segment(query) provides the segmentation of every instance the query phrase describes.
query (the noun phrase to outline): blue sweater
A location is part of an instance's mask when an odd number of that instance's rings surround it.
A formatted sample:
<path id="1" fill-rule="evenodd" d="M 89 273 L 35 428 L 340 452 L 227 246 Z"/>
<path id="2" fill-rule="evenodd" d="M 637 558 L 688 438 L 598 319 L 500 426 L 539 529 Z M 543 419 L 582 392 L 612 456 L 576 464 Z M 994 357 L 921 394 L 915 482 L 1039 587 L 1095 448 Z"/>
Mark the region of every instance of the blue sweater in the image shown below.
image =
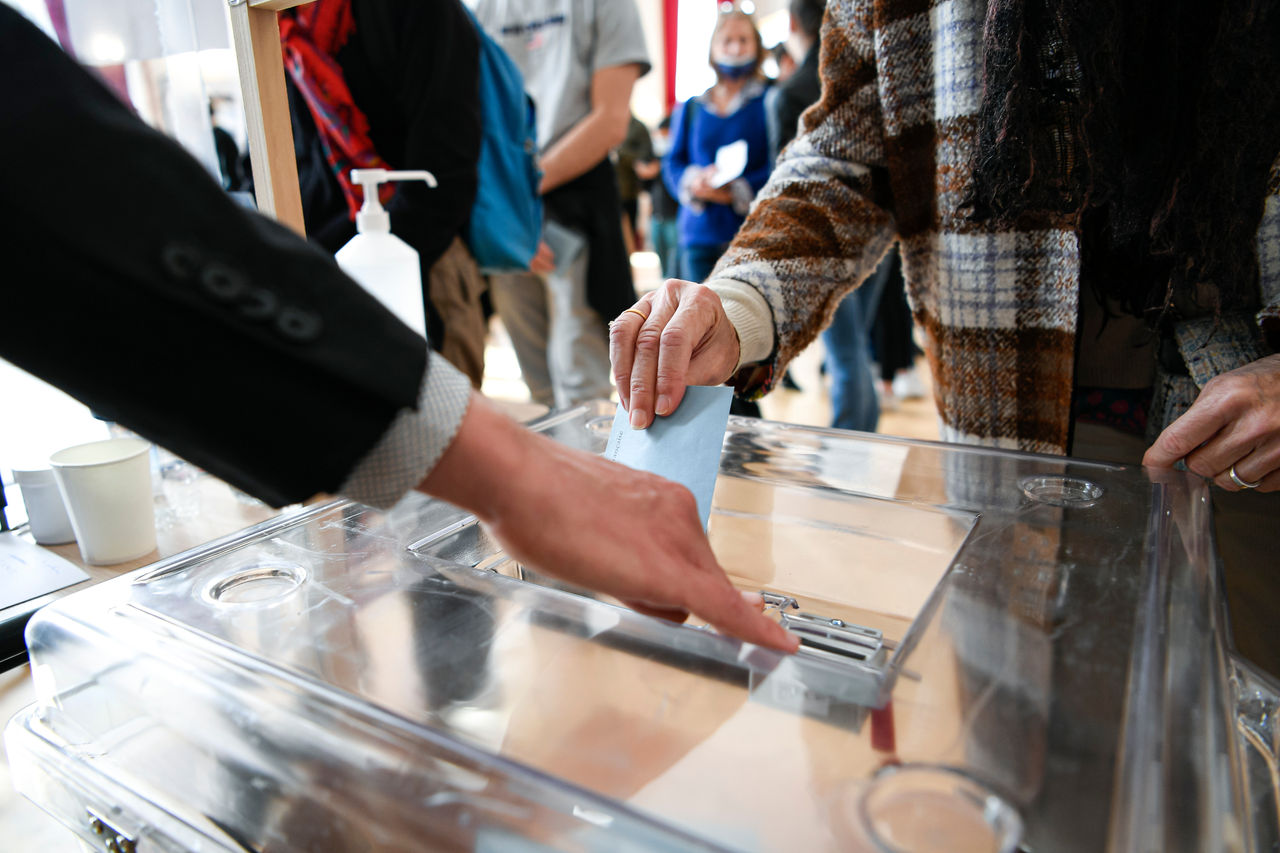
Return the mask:
<path id="1" fill-rule="evenodd" d="M 689 167 L 702 167 L 712 164 L 719 148 L 742 139 L 748 141 L 748 161 L 742 177 L 749 183 L 754 193 L 758 193 L 766 182 L 772 169 L 768 136 L 764 94 L 762 90 L 729 116 L 718 116 L 708 110 L 700 97 L 683 104 L 673 113 L 672 147 L 663 163 L 663 177 L 673 196 L 678 198 L 682 177 Z M 717 246 L 729 243 L 744 220 L 730 205 L 702 202 L 700 211 L 689 205 L 681 205 L 678 221 L 679 243 L 684 246 Z"/>

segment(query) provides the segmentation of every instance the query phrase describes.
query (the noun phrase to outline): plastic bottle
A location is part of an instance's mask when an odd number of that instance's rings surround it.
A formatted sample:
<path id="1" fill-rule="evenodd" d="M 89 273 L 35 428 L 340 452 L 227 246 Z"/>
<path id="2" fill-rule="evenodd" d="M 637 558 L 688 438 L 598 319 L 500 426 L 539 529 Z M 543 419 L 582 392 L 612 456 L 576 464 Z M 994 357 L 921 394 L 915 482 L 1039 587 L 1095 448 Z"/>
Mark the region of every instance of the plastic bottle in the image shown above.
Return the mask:
<path id="1" fill-rule="evenodd" d="M 342 269 L 398 316 L 406 324 L 425 337 L 426 329 L 419 257 L 415 249 L 390 232 L 390 216 L 380 203 L 378 188 L 384 182 L 394 180 L 423 180 L 433 188 L 438 185 L 434 176 L 426 170 L 394 171 L 382 169 L 356 169 L 351 172 L 352 182 L 360 184 L 364 191 L 364 202 L 356 217 L 357 235 L 336 253 L 335 258 Z"/>

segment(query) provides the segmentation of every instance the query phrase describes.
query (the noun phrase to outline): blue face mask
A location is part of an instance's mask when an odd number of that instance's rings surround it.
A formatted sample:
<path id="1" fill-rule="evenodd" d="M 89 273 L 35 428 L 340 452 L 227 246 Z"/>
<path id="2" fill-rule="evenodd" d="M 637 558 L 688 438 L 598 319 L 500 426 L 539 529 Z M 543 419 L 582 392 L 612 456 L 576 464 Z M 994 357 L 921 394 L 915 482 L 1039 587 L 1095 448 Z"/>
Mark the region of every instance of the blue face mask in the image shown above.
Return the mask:
<path id="1" fill-rule="evenodd" d="M 728 80 L 736 80 L 748 76 L 753 72 L 756 60 L 754 56 L 742 58 L 717 61 L 713 64 L 718 76 Z"/>

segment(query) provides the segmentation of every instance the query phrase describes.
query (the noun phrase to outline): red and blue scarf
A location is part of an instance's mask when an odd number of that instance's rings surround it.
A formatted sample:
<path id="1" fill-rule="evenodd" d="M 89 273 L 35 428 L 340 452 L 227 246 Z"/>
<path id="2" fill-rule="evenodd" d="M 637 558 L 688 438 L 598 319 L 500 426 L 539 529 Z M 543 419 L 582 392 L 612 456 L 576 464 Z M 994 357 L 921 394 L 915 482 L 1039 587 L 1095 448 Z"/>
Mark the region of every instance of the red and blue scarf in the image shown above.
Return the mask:
<path id="1" fill-rule="evenodd" d="M 356 29 L 350 0 L 318 0 L 279 18 L 280 31 L 285 67 L 312 114 L 327 161 L 338 180 L 353 220 L 363 201 L 362 189 L 350 181 L 350 170 L 358 168 L 390 168 L 375 150 L 369 135 L 369 121 L 354 101 L 335 56 Z M 395 192 L 394 186 L 385 183 L 380 192 L 381 201 L 387 202 Z"/>

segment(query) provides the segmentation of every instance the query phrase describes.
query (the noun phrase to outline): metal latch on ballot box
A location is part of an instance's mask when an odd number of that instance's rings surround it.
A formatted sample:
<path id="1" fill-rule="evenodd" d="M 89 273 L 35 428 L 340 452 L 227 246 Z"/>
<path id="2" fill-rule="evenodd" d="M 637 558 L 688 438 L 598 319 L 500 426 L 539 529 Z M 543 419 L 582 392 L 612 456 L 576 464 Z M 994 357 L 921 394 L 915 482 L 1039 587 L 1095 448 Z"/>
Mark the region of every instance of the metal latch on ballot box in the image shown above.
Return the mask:
<path id="1" fill-rule="evenodd" d="M 92 833 L 102 840 L 104 850 L 108 853 L 135 853 L 137 845 L 136 839 L 113 826 L 104 815 L 98 813 L 93 807 L 86 808 L 89 827 Z"/>
<path id="2" fill-rule="evenodd" d="M 767 611 L 778 610 L 780 625 L 800 637 L 801 651 L 821 658 L 841 663 L 851 660 L 876 666 L 884 662 L 886 647 L 881 631 L 841 620 L 805 612 L 788 612 L 799 610 L 799 602 L 793 597 L 761 590 Z"/>

